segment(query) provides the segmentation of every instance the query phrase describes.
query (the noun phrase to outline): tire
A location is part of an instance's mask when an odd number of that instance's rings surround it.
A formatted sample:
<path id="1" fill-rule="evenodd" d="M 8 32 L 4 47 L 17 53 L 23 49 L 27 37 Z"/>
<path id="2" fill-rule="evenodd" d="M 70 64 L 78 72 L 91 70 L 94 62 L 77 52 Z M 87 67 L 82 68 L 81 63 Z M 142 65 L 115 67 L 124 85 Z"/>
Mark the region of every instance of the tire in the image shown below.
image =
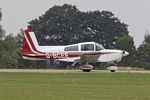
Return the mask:
<path id="1" fill-rule="evenodd" d="M 90 69 L 82 69 L 83 72 L 90 72 L 92 70 Z"/>
<path id="2" fill-rule="evenodd" d="M 115 72 L 115 70 L 110 70 L 111 72 Z"/>

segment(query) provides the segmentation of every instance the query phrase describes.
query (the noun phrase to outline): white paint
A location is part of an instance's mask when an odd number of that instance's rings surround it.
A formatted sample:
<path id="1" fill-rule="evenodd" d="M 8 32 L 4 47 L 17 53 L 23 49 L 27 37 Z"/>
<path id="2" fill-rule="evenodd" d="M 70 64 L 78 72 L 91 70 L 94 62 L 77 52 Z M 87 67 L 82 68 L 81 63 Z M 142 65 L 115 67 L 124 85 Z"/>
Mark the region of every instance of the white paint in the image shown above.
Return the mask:
<path id="1" fill-rule="evenodd" d="M 77 60 L 79 61 L 83 61 L 84 59 L 84 55 L 85 57 L 87 56 L 85 55 L 96 53 L 96 55 L 94 56 L 88 56 L 86 57 L 91 57 L 87 59 L 90 63 L 90 59 L 94 58 L 94 62 L 110 62 L 121 61 L 121 60 L 123 56 L 127 56 L 129 54 L 128 52 L 124 52 L 124 55 L 122 50 L 114 50 L 106 49 L 98 51 L 97 51 L 94 49 L 93 51 L 81 51 L 81 45 L 84 44 L 93 44 L 95 49 L 96 42 L 95 44 L 95 42 L 84 42 L 76 44 L 63 46 L 54 46 L 56 47 L 52 49 L 55 51 L 52 51 L 51 47 L 53 46 L 42 46 L 42 50 L 38 43 L 36 38 L 34 32 L 30 32 L 29 35 L 32 40 L 33 44 L 37 50 L 41 52 L 41 50 L 45 53 L 47 54 L 45 55 L 47 59 L 51 58 L 58 59 L 62 59 L 62 61 L 67 61 L 76 62 Z M 73 46 L 74 45 L 78 45 L 79 49 L 78 51 L 64 51 L 64 48 L 69 46 Z M 70 59 L 68 55 L 68 53 L 72 53 L 70 52 L 75 53 L 73 52 L 80 53 L 82 55 L 81 59 L 78 59 L 81 57 L 73 57 L 73 59 Z M 27 37 L 26 34 L 24 35 L 27 42 L 29 46 L 33 53 L 34 52 L 36 56 L 37 53 L 38 55 L 39 56 L 43 56 L 43 54 L 39 54 L 38 52 L 34 51 Z M 38 60 L 39 58 L 35 59 L 37 58 L 23 57 L 26 59 L 33 60 L 35 60 L 33 59 Z M 99 58 L 97 60 L 97 54 Z M 102 54 L 100 55 L 100 57 L 98 53 Z M 52 52 L 47 52 L 47 51 L 51 51 Z M 46 48 L 48 49 L 43 49 Z M 93 61 L 92 59 L 91 61 Z M 86 59 L 88 58 L 85 58 Z"/>
<path id="2" fill-rule="evenodd" d="M 108 54 L 102 54 L 99 58 L 98 60 L 101 62 L 109 62 L 120 61 L 120 60 L 122 57 L 122 51 L 120 50 L 112 50 L 107 49 L 99 51 L 102 53 L 110 53 Z"/>

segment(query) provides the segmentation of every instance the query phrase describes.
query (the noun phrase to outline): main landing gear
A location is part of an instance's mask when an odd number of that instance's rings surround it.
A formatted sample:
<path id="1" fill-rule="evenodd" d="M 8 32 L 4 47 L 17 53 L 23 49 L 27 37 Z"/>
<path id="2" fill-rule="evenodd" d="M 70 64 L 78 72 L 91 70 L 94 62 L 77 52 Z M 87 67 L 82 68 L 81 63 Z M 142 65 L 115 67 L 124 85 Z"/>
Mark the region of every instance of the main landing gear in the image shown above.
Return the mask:
<path id="1" fill-rule="evenodd" d="M 89 62 L 81 62 L 79 63 L 80 62 L 76 62 L 74 63 L 70 66 L 74 66 L 78 63 L 80 66 L 80 69 L 84 72 L 90 72 L 93 68 L 93 66 L 89 64 L 87 63 Z"/>
<path id="2" fill-rule="evenodd" d="M 81 68 L 83 72 L 90 72 L 93 68 L 93 66 L 88 64 L 82 66 L 79 68 Z"/>

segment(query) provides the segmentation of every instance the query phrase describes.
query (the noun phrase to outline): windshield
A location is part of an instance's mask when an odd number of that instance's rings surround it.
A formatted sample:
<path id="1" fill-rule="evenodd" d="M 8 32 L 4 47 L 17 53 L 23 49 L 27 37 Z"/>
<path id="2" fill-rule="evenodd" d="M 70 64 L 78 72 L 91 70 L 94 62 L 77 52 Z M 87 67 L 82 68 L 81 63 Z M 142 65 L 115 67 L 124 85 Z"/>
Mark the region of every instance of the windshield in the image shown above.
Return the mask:
<path id="1" fill-rule="evenodd" d="M 96 51 L 99 51 L 104 49 L 104 47 L 100 44 L 96 43 Z"/>

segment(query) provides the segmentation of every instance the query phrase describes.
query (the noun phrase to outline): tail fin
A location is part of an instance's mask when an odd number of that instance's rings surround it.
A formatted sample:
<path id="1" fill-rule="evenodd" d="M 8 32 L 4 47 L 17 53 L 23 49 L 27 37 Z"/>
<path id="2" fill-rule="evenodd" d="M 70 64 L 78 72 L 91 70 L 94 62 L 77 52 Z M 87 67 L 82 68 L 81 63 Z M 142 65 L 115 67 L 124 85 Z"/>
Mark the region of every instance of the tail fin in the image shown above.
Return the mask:
<path id="1" fill-rule="evenodd" d="M 36 54 L 40 51 L 38 51 L 39 45 L 35 36 L 34 32 L 31 30 L 25 30 L 24 33 L 25 31 L 24 36 L 23 46 L 22 49 L 23 47 L 22 51 L 22 55 L 35 54 Z"/>

